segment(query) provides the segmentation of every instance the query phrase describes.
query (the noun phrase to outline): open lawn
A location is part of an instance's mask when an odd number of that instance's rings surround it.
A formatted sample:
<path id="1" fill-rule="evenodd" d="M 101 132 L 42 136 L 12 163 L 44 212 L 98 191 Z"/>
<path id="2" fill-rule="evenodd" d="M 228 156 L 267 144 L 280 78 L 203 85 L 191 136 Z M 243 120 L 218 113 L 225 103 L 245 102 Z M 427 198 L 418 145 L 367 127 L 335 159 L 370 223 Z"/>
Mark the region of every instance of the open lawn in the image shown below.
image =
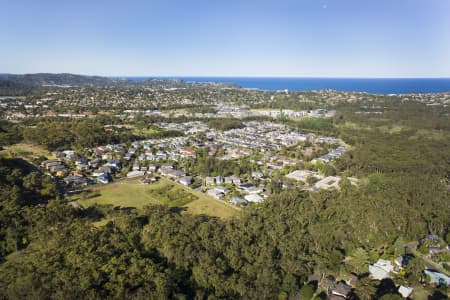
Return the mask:
<path id="1" fill-rule="evenodd" d="M 106 185 L 98 185 L 91 187 L 90 192 L 84 195 L 78 195 L 76 199 L 82 206 L 87 207 L 97 204 L 107 205 L 111 204 L 115 206 L 126 207 L 134 207 L 140 209 L 147 205 L 156 204 L 164 204 L 173 207 L 185 207 L 188 212 L 195 214 L 204 214 L 226 218 L 236 215 L 239 210 L 223 202 L 213 199 L 206 195 L 188 188 L 164 178 L 161 178 L 159 182 L 148 185 L 141 184 L 137 179 L 130 180 L 126 180 Z"/>
<path id="2" fill-rule="evenodd" d="M 23 143 L 19 143 L 9 146 L 5 146 L 3 151 L 1 151 L 3 155 L 13 157 L 20 157 L 29 160 L 33 159 L 33 157 L 42 156 L 44 156 L 50 159 L 54 158 L 49 151 L 40 146 L 32 145 L 34 144 Z"/>

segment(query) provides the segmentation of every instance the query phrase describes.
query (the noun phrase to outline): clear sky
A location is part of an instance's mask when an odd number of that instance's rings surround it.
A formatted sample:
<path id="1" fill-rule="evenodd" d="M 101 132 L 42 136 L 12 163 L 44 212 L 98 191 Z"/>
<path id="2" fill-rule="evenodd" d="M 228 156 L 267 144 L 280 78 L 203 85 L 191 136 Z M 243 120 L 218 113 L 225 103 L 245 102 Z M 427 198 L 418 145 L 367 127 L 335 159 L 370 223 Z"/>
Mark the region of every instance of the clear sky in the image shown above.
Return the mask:
<path id="1" fill-rule="evenodd" d="M 0 0 L 0 73 L 68 72 L 81 74 L 145 76 L 296 76 L 321 77 L 450 77 L 450 0 L 191 0 Z"/>

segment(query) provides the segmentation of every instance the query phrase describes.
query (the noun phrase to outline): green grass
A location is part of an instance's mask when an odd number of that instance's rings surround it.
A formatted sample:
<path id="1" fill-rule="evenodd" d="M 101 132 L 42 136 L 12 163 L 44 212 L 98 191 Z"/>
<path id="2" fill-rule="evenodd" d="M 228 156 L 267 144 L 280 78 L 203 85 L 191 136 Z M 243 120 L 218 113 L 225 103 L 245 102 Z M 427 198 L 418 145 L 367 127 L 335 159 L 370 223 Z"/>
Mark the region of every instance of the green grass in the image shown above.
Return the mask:
<path id="1" fill-rule="evenodd" d="M 44 156 L 50 159 L 54 158 L 49 151 L 45 150 L 43 147 L 26 143 L 19 143 L 9 146 L 5 146 L 5 150 L 1 151 L 3 155 L 11 157 L 20 157 L 26 159 L 26 160 L 30 160 L 34 157 L 40 156 Z"/>
<path id="2" fill-rule="evenodd" d="M 140 209 L 148 205 L 157 204 L 163 204 L 172 207 L 185 207 L 187 212 L 195 214 L 205 214 L 225 218 L 231 217 L 237 214 L 239 210 L 226 203 L 213 199 L 206 195 L 188 188 L 182 185 L 163 178 L 161 178 L 159 182 L 148 185 L 141 184 L 137 179 L 126 180 L 106 185 L 97 185 L 91 188 L 87 197 L 82 197 L 74 198 L 84 207 L 88 207 L 96 204 L 103 205 L 112 205 L 118 207 L 133 207 Z"/>

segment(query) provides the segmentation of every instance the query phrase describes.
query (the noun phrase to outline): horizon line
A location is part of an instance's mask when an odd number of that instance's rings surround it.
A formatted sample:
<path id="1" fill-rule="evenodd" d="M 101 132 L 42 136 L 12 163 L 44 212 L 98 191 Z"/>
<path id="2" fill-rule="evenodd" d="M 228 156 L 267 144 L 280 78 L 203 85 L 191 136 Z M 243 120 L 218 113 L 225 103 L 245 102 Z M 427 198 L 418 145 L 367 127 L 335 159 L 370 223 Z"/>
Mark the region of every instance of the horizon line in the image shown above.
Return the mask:
<path id="1" fill-rule="evenodd" d="M 78 75 L 83 76 L 94 76 L 110 78 L 130 78 L 134 77 L 149 78 L 187 78 L 269 78 L 292 79 L 450 79 L 450 75 L 448 76 L 379 76 L 322 76 L 290 75 L 105 75 L 93 74 L 85 73 L 85 74 L 66 72 L 46 72 L 24 73 L 6 73 L 1 72 L 0 75 L 24 75 L 47 74 L 51 74 L 55 75 L 62 74 Z"/>

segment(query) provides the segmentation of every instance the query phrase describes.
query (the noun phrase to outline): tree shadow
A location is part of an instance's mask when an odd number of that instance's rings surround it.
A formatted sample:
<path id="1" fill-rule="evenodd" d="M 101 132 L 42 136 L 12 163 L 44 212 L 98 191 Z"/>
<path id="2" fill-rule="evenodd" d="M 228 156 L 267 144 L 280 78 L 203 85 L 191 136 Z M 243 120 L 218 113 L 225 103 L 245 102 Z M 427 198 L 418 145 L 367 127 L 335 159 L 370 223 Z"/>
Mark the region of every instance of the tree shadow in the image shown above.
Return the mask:
<path id="1" fill-rule="evenodd" d="M 381 280 L 380 284 L 378 286 L 376 293 L 376 298 L 379 298 L 387 294 L 396 294 L 398 293 L 397 288 L 395 284 L 392 279 L 388 278 Z"/>

